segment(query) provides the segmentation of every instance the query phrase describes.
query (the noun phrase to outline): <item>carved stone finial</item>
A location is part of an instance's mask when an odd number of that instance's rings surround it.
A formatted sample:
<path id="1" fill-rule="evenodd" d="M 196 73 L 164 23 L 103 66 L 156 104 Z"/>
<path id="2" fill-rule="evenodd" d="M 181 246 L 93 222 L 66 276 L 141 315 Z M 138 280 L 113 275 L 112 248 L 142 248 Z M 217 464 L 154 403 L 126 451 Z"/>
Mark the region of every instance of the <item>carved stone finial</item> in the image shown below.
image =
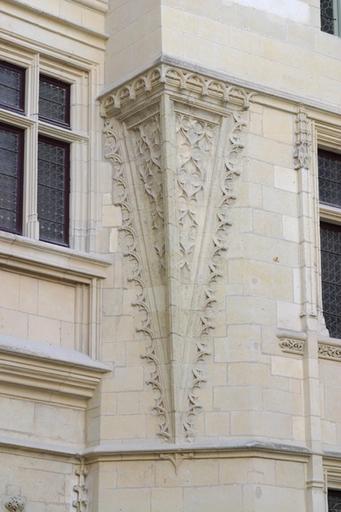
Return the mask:
<path id="1" fill-rule="evenodd" d="M 5 503 L 5 509 L 10 512 L 23 512 L 25 507 L 25 503 L 23 498 L 19 496 L 13 496 L 8 499 Z"/>
<path id="2" fill-rule="evenodd" d="M 296 118 L 296 138 L 294 156 L 294 161 L 295 169 L 298 170 L 303 168 L 308 169 L 310 165 L 311 153 L 311 127 L 309 119 L 305 111 L 301 107 Z"/>

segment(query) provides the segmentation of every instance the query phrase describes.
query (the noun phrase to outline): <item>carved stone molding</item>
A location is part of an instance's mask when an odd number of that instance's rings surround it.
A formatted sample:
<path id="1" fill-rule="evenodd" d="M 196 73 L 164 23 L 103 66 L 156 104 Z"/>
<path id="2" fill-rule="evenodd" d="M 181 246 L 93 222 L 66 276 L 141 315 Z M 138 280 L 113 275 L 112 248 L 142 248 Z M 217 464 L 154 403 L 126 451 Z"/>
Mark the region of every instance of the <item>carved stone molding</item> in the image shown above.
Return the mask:
<path id="1" fill-rule="evenodd" d="M 341 361 L 341 346 L 338 346 L 327 343 L 321 342 L 319 342 L 318 347 L 318 353 L 320 358 L 326 359 L 330 359 L 336 361 Z"/>
<path id="2" fill-rule="evenodd" d="M 77 483 L 73 486 L 73 490 L 75 494 L 76 498 L 72 501 L 72 507 L 78 512 L 86 512 L 88 507 L 88 492 L 86 483 L 86 479 L 88 474 L 88 470 L 83 461 L 82 461 L 78 467 L 76 468 L 75 473 L 77 479 Z"/>
<path id="3" fill-rule="evenodd" d="M 5 508 L 8 512 L 23 512 L 25 508 L 25 502 L 23 498 L 19 496 L 13 496 L 6 500 L 4 504 Z"/>
<path id="4" fill-rule="evenodd" d="M 303 355 L 304 351 L 304 347 L 305 341 L 303 340 L 292 338 L 282 338 L 280 341 L 279 345 L 283 352 L 291 353 L 301 355 Z"/>
<path id="5" fill-rule="evenodd" d="M 235 104 L 247 109 L 249 107 L 251 98 L 255 93 L 235 86 L 221 80 L 211 78 L 202 74 L 186 70 L 178 67 L 165 64 L 161 64 L 150 69 L 104 96 L 102 100 L 103 115 L 109 116 L 119 112 L 124 106 L 129 105 L 132 101 L 136 101 L 147 94 L 151 96 L 153 92 L 160 90 L 161 87 L 181 91 L 181 93 L 188 92 L 207 98 L 220 101 L 223 105 L 230 104 Z"/>
<path id="6" fill-rule="evenodd" d="M 188 396 L 188 405 L 183 426 L 186 438 L 191 441 L 195 434 L 195 417 L 201 409 L 199 402 L 199 390 L 206 381 L 201 364 L 210 353 L 208 342 L 210 333 L 215 327 L 215 308 L 217 301 L 216 296 L 218 279 L 222 276 L 221 261 L 222 253 L 228 250 L 228 231 L 231 225 L 229 212 L 231 205 L 236 198 L 233 192 L 235 179 L 240 175 L 241 153 L 244 147 L 242 140 L 242 133 L 247 125 L 245 116 L 239 112 L 232 112 L 231 116 L 232 120 L 232 129 L 229 135 L 228 148 L 225 157 L 220 186 L 221 191 L 216 216 L 216 226 L 212 241 L 211 253 L 208 266 L 208 276 L 204 291 L 203 305 L 200 317 L 200 329 L 199 340 L 196 344 L 196 353 L 192 375 L 192 381 Z"/>
<path id="7" fill-rule="evenodd" d="M 137 126 L 134 131 L 135 135 L 135 142 L 139 163 L 138 168 L 145 192 L 150 202 L 152 212 L 152 227 L 154 234 L 154 249 L 160 261 L 161 270 L 164 270 L 165 264 L 164 260 L 165 252 L 165 245 L 163 233 L 164 223 L 163 198 L 163 191 L 161 165 L 160 130 L 160 122 L 159 115 L 157 114 Z"/>
<path id="8" fill-rule="evenodd" d="M 105 120 L 104 132 L 105 138 L 105 148 L 104 153 L 105 157 L 111 161 L 113 166 L 113 178 L 115 185 L 115 196 L 114 201 L 115 205 L 121 207 L 122 215 L 122 224 L 121 231 L 124 235 L 125 247 L 125 256 L 131 263 L 131 272 L 128 279 L 135 284 L 138 291 L 136 300 L 133 304 L 143 315 L 141 322 L 137 327 L 137 331 L 145 334 L 149 340 L 149 344 L 143 357 L 147 359 L 154 367 L 150 378 L 148 382 L 156 393 L 154 411 L 159 417 L 159 430 L 158 435 L 167 440 L 170 438 L 167 410 L 165 404 L 164 393 L 161 382 L 159 361 L 156 353 L 155 338 L 152 327 L 152 323 L 151 314 L 145 291 L 145 285 L 142 266 L 137 244 L 137 238 L 133 222 L 133 215 L 131 209 L 132 202 L 129 196 L 129 189 L 125 173 L 119 141 L 120 133 L 118 122 L 113 119 Z"/>
<path id="9" fill-rule="evenodd" d="M 311 123 L 304 109 L 301 107 L 296 117 L 296 128 L 295 133 L 296 137 L 295 144 L 294 157 L 294 161 L 295 169 L 309 169 L 311 160 L 312 139 L 311 134 Z"/>

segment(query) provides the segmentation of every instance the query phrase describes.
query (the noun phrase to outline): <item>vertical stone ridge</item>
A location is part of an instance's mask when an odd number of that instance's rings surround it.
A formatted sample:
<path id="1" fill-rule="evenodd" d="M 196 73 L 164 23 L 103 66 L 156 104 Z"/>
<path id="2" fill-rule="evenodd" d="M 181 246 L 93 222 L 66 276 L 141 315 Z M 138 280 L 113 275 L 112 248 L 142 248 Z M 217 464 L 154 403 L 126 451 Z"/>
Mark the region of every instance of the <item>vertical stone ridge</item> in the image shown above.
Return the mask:
<path id="1" fill-rule="evenodd" d="M 165 440 L 170 440 L 170 433 L 167 409 L 165 403 L 164 388 L 163 390 L 160 368 L 160 362 L 158 357 L 152 323 L 152 316 L 145 289 L 145 280 L 143 273 L 140 254 L 137 245 L 137 238 L 134 226 L 133 215 L 131 208 L 131 199 L 129 196 L 129 190 L 128 181 L 125 175 L 121 149 L 119 141 L 122 136 L 118 122 L 111 118 L 106 120 L 104 128 L 105 140 L 105 158 L 109 159 L 112 163 L 114 172 L 113 177 L 116 187 L 116 198 L 114 199 L 115 205 L 120 206 L 122 211 L 122 226 L 121 230 L 125 235 L 126 250 L 125 255 L 133 264 L 131 273 L 128 278 L 130 282 L 134 282 L 138 291 L 136 300 L 133 304 L 144 316 L 140 323 L 136 328 L 138 332 L 145 334 L 149 341 L 145 354 L 142 356 L 154 366 L 148 381 L 155 393 L 155 403 L 153 409 L 159 418 L 159 428 L 158 435 Z"/>
<path id="2" fill-rule="evenodd" d="M 151 118 L 144 121 L 134 129 L 136 151 L 139 161 L 138 170 L 145 193 L 149 200 L 151 206 L 152 226 L 154 237 L 153 243 L 155 252 L 158 257 L 161 268 L 163 272 L 165 268 L 165 245 L 163 233 L 164 225 L 163 195 L 161 162 L 160 131 L 160 123 L 159 114 L 155 114 Z"/>
<path id="3" fill-rule="evenodd" d="M 229 149 L 224 159 L 223 170 L 220 180 L 221 196 L 216 212 L 216 227 L 211 243 L 207 277 L 203 292 L 202 305 L 202 311 L 200 315 L 200 326 L 198 340 L 196 344 L 194 362 L 192 368 L 192 377 L 187 397 L 187 405 L 183 425 L 186 439 L 191 440 L 195 435 L 195 418 L 201 409 L 199 391 L 206 380 L 202 366 L 206 357 L 210 355 L 209 340 L 210 333 L 215 327 L 215 322 L 216 288 L 218 279 L 222 277 L 221 262 L 222 253 L 228 250 L 227 238 L 230 225 L 229 210 L 232 203 L 236 198 L 233 192 L 234 181 L 240 174 L 240 155 L 244 147 L 241 138 L 242 133 L 247 124 L 245 118 L 241 112 L 231 112 L 233 125 L 228 140 Z"/>

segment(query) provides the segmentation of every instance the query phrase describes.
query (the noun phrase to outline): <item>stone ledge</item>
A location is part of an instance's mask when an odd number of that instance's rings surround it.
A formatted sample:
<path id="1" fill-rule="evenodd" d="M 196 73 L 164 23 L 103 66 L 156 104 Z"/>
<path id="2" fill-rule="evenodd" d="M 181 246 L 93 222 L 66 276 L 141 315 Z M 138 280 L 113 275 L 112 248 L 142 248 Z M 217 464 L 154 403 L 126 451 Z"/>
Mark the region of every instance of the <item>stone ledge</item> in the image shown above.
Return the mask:
<path id="1" fill-rule="evenodd" d="M 96 387 L 104 374 L 111 370 L 103 363 L 94 360 L 85 354 L 72 350 L 63 349 L 57 346 L 53 346 L 46 343 L 23 340 L 7 336 L 0 336 L 0 381 L 3 395 L 19 396 L 35 400 L 46 400 L 50 402 L 66 404 L 70 398 L 73 404 L 85 408 L 87 400 L 93 396 Z"/>
<path id="2" fill-rule="evenodd" d="M 161 442 L 145 441 L 138 443 L 123 443 L 117 442 L 101 444 L 85 448 L 80 446 L 73 448 L 62 444 L 40 443 L 30 440 L 16 439 L 2 436 L 0 442 L 0 450 L 17 449 L 25 451 L 48 453 L 65 457 L 75 457 L 93 461 L 108 461 L 113 460 L 117 461 L 130 460 L 167 460 L 171 457 L 181 457 L 189 459 L 226 458 L 233 458 L 237 455 L 243 457 L 248 456 L 272 457 L 276 455 L 280 458 L 305 461 L 314 453 L 304 445 L 285 444 L 275 440 L 264 441 L 256 438 L 236 439 L 230 441 L 202 442 L 196 442 L 192 444 L 165 444 Z M 325 455 L 320 453 L 317 455 Z"/>
<path id="3" fill-rule="evenodd" d="M 91 278 L 106 278 L 106 268 L 112 263 L 109 259 L 92 254 L 79 252 L 74 250 L 9 233 L 0 232 L 0 262 L 5 264 L 16 265 L 16 262 L 21 262 L 38 267 L 42 266 L 45 270 L 49 268 L 68 273 L 74 273 Z"/>

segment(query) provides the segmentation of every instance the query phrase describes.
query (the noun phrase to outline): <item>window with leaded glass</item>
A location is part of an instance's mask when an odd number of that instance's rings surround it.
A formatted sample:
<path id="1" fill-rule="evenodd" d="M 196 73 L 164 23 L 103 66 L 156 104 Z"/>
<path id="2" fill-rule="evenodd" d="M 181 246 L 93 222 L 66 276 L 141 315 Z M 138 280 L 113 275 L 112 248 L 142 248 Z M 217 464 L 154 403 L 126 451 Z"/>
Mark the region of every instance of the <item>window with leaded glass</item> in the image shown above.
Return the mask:
<path id="1" fill-rule="evenodd" d="M 70 84 L 66 83 L 44 75 L 40 75 L 39 90 L 39 118 L 50 123 L 68 127 L 70 126 Z"/>
<path id="2" fill-rule="evenodd" d="M 69 144 L 45 137 L 40 136 L 38 144 L 38 216 L 41 240 L 62 245 L 68 245 L 69 237 L 69 196 L 70 186 L 69 163 L 70 159 Z"/>
<path id="3" fill-rule="evenodd" d="M 321 222 L 320 226 L 321 242 L 321 261 L 322 283 L 322 298 L 324 318 L 331 337 L 341 338 L 341 226 L 326 222 Z"/>
<path id="4" fill-rule="evenodd" d="M 320 202 L 341 208 L 341 154 L 323 150 L 319 150 L 318 155 L 319 183 L 319 188 Z"/>
<path id="5" fill-rule="evenodd" d="M 25 69 L 3 61 L 0 61 L 0 107 L 20 111 L 24 111 L 25 105 Z"/>
<path id="6" fill-rule="evenodd" d="M 341 491 L 329 489 L 328 492 L 328 512 L 341 512 Z"/>
<path id="7" fill-rule="evenodd" d="M 23 184 L 23 152 L 24 134 L 23 130 L 0 124 L 0 229 L 11 232 L 17 233 L 21 233 L 22 227 L 22 206 Z"/>
<path id="8" fill-rule="evenodd" d="M 341 0 L 320 0 L 321 24 L 321 30 L 327 33 L 332 34 L 340 35 L 341 31 L 340 15 L 341 13 Z"/>

